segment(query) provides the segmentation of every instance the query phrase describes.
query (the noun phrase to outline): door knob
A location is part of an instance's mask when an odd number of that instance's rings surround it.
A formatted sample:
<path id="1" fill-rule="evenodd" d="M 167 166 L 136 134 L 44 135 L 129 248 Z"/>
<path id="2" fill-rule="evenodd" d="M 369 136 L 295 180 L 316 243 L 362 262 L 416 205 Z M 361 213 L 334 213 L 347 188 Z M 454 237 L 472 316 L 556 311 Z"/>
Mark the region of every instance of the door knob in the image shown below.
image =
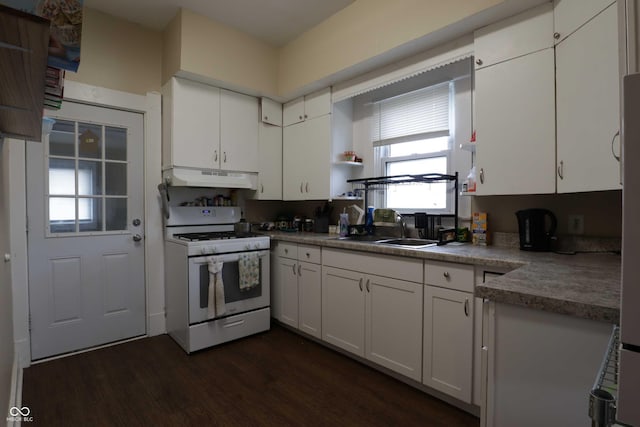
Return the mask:
<path id="1" fill-rule="evenodd" d="M 134 234 L 132 238 L 133 238 L 134 242 L 138 242 L 142 240 L 142 236 L 139 234 Z"/>
<path id="2" fill-rule="evenodd" d="M 132 221 L 133 226 L 140 226 L 141 222 L 140 219 L 137 218 Z"/>

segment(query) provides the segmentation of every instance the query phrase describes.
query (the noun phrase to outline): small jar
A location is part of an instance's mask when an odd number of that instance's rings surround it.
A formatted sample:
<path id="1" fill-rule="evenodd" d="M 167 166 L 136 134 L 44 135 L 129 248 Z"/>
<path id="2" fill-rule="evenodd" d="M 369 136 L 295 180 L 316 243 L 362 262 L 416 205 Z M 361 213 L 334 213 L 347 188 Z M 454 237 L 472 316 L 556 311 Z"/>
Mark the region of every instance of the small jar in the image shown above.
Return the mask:
<path id="1" fill-rule="evenodd" d="M 313 231 L 314 220 L 309 218 L 306 218 L 304 222 L 304 231 L 309 232 Z"/>

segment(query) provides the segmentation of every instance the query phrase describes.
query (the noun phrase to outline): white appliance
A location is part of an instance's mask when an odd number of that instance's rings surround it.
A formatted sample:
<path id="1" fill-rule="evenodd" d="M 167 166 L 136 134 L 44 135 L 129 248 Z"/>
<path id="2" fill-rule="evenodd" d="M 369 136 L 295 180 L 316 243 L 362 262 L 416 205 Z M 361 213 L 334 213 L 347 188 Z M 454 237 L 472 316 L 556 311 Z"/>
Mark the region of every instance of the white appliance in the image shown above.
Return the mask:
<path id="1" fill-rule="evenodd" d="M 236 207 L 169 207 L 169 216 L 166 221 L 165 256 L 166 322 L 168 334 L 188 353 L 270 329 L 270 268 L 269 255 L 270 241 L 268 236 L 248 234 L 235 235 L 234 224 L 240 220 L 240 210 Z M 221 274 L 224 293 L 224 306 L 222 312 L 209 309 L 209 286 L 210 282 L 209 259 L 222 262 Z M 259 259 L 258 284 L 248 289 L 240 290 L 240 259 L 254 253 Z"/>
<path id="2" fill-rule="evenodd" d="M 631 425 L 640 425 L 640 267 L 638 263 L 640 256 L 640 220 L 638 216 L 640 207 L 640 73 L 625 76 L 623 82 L 623 121 L 622 125 L 623 155 L 623 220 L 621 313 L 620 340 L 621 344 L 617 416 L 617 421 Z"/>

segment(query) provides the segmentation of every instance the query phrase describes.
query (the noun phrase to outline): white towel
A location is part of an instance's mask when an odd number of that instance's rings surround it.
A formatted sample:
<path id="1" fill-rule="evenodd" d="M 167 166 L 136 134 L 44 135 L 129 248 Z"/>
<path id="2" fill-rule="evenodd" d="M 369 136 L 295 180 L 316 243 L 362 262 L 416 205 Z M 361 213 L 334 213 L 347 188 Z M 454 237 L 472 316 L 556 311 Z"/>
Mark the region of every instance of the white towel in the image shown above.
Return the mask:
<path id="1" fill-rule="evenodd" d="M 225 303 L 224 287 L 222 275 L 223 266 L 223 262 L 221 258 L 212 256 L 207 258 L 209 275 L 208 300 L 208 318 L 222 315 L 226 312 Z"/>
<path id="2" fill-rule="evenodd" d="M 256 287 L 259 283 L 259 276 L 260 272 L 259 270 L 260 260 L 258 254 L 254 252 L 255 253 L 242 254 L 239 259 L 239 287 L 241 291 L 247 291 Z"/>

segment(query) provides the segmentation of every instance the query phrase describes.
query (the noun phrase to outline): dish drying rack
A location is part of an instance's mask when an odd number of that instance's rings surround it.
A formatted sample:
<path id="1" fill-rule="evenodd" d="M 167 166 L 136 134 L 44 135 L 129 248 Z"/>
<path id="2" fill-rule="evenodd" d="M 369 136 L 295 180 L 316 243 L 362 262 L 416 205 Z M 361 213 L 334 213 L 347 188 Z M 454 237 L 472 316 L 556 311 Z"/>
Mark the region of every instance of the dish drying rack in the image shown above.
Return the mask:
<path id="1" fill-rule="evenodd" d="M 589 415 L 592 420 L 592 427 L 608 427 L 615 423 L 616 418 L 619 365 L 619 326 L 614 325 L 606 352 L 597 375 L 589 397 Z"/>
<path id="2" fill-rule="evenodd" d="M 369 178 L 350 179 L 346 181 L 356 188 L 363 191 L 364 195 L 364 203 L 365 209 L 369 204 L 369 190 L 385 190 L 392 185 L 408 185 L 422 183 L 453 183 L 454 199 L 454 214 L 444 214 L 438 215 L 443 218 L 448 217 L 454 218 L 455 229 L 458 230 L 458 171 L 454 175 L 430 173 L 432 174 L 406 175 L 388 176 Z"/>

